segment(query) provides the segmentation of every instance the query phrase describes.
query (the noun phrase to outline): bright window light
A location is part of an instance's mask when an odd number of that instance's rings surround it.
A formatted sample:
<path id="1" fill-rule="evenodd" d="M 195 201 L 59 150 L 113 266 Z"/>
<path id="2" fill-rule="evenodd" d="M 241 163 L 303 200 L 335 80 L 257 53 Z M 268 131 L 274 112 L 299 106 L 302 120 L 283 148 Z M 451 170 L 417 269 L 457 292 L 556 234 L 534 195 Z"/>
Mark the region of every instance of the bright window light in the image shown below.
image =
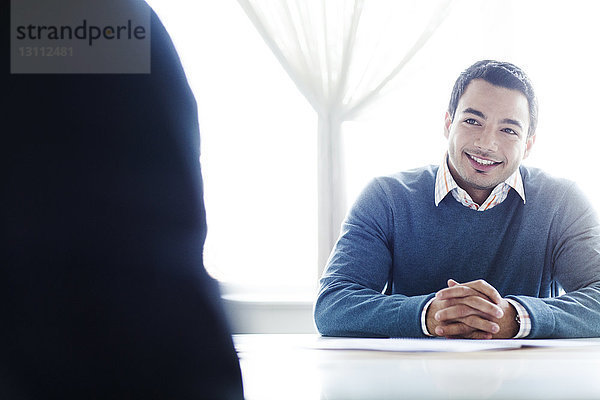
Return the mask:
<path id="1" fill-rule="evenodd" d="M 236 1 L 156 0 L 149 3 L 154 7 L 173 38 L 198 104 L 201 139 L 201 159 L 205 190 L 208 230 L 205 252 L 205 265 L 210 274 L 224 282 L 252 286 L 314 287 L 317 277 L 317 222 L 316 165 L 317 121 L 315 113 L 296 88 L 262 40 Z"/>
<path id="2" fill-rule="evenodd" d="M 278 63 L 236 1 L 192 0 L 151 0 L 151 4 L 162 19 L 176 44 L 198 103 L 202 145 L 202 161 L 209 231 L 205 251 L 205 264 L 210 273 L 222 281 L 246 285 L 314 288 L 317 280 L 317 173 L 316 168 L 317 116 Z M 441 161 L 446 145 L 443 130 L 444 115 L 452 86 L 459 72 L 477 60 L 489 58 L 512 62 L 520 66 L 530 75 L 538 94 L 540 111 L 536 143 L 526 164 L 544 169 L 552 174 L 576 180 L 597 206 L 600 193 L 595 163 L 600 143 L 598 125 L 593 118 L 600 108 L 599 54 L 595 49 L 600 30 L 597 20 L 600 3 L 592 0 L 554 1 L 456 0 L 443 24 L 387 90 L 387 95 L 353 120 L 344 123 L 342 132 L 348 205 L 372 177 Z"/>

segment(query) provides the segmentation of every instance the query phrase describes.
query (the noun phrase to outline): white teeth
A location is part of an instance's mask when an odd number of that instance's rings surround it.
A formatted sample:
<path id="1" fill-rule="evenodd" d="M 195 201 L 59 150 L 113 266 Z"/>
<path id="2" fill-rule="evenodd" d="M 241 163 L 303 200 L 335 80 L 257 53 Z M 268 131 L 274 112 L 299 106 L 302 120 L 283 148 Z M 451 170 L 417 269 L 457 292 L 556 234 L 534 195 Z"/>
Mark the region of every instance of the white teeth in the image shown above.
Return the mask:
<path id="1" fill-rule="evenodd" d="M 495 164 L 495 162 L 487 160 L 482 159 L 471 155 L 469 156 L 477 162 L 483 165 L 490 165 Z"/>

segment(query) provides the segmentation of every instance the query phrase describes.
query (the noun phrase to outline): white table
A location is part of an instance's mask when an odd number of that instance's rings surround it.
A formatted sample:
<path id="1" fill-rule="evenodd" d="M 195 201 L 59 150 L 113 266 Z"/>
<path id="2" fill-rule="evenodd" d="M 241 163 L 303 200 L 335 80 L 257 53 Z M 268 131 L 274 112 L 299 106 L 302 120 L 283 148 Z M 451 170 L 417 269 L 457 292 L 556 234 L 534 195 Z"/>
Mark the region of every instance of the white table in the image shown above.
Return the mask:
<path id="1" fill-rule="evenodd" d="M 315 349 L 318 335 L 233 335 L 240 359 L 246 400 L 289 399 L 325 399 L 329 400 L 378 399 L 600 399 L 600 339 L 592 339 L 589 346 L 548 348 L 530 348 L 456 353 L 444 352 L 399 352 L 352 350 L 331 350 Z"/>

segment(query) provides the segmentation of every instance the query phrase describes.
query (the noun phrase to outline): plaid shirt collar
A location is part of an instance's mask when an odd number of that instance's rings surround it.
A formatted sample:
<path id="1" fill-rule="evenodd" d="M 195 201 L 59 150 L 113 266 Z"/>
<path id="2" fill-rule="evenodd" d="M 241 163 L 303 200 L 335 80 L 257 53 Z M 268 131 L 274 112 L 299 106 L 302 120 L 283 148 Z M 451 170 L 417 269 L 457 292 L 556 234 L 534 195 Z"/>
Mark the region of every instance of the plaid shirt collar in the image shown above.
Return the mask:
<path id="1" fill-rule="evenodd" d="M 488 210 L 499 204 L 505 200 L 511 187 L 516 191 L 525 203 L 525 196 L 522 178 L 518 169 L 502 183 L 495 187 L 487 199 L 480 205 L 476 204 L 465 190 L 458 186 L 451 174 L 447 162 L 447 154 L 446 154 L 436 175 L 435 192 L 435 202 L 436 208 L 448 193 L 452 193 L 453 197 L 463 205 L 474 210 L 483 211 Z"/>

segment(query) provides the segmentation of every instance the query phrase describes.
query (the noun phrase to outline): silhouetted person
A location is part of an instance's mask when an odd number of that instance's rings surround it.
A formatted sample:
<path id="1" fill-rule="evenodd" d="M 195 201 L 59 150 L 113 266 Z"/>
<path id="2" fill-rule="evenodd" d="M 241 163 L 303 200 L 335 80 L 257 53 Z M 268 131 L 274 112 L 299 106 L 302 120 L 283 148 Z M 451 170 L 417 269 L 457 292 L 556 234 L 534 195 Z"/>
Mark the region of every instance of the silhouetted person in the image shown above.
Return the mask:
<path id="1" fill-rule="evenodd" d="M 2 120 L 3 161 L 1 208 L 3 228 L 0 303 L 0 398 L 7 399 L 81 398 L 236 399 L 243 398 L 239 364 L 221 310 L 218 288 L 204 270 L 202 255 L 206 227 L 199 156 L 199 135 L 196 104 L 170 38 L 154 12 L 151 18 L 151 74 L 10 74 L 9 1 L 2 2 L 3 25 L 1 86 L 5 107 Z"/>

